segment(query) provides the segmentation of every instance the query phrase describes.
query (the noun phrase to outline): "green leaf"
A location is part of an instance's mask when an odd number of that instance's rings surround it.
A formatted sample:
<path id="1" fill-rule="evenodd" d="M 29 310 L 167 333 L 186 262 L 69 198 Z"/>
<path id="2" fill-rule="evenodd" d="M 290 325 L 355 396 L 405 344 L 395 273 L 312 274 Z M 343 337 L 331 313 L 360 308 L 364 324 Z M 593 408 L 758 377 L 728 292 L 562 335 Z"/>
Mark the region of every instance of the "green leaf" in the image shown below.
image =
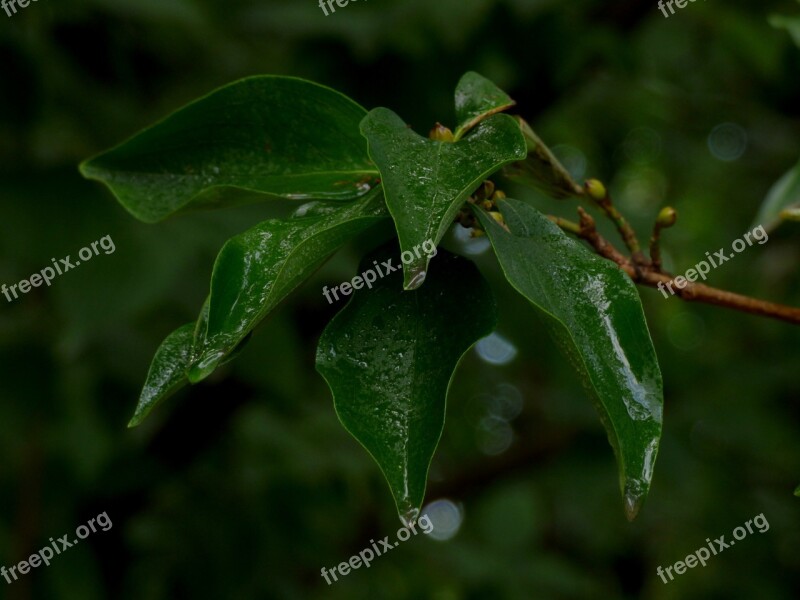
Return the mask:
<path id="1" fill-rule="evenodd" d="M 774 14 L 769 17 L 769 24 L 776 28 L 785 29 L 791 36 L 795 44 L 800 48 L 800 16 L 787 16 Z"/>
<path id="2" fill-rule="evenodd" d="M 161 403 L 189 382 L 187 371 L 191 364 L 192 353 L 201 331 L 205 331 L 208 315 L 209 302 L 208 297 L 204 304 L 198 321 L 184 325 L 168 335 L 157 350 L 152 362 L 133 417 L 127 427 L 136 427 Z M 233 360 L 239 355 L 251 337 L 247 335 L 219 364 L 224 364 Z"/>
<path id="3" fill-rule="evenodd" d="M 182 326 L 167 336 L 158 349 L 153 359 L 134 414 L 127 427 L 134 427 L 140 424 L 150 413 L 155 407 L 187 383 L 185 372 L 189 365 L 195 328 L 195 323 L 193 322 Z"/>
<path id="4" fill-rule="evenodd" d="M 494 328 L 496 312 L 491 290 L 474 265 L 465 259 L 440 251 L 431 266 L 437 274 L 425 287 L 412 292 L 403 291 L 400 272 L 381 278 L 373 288 L 356 291 L 348 304 L 330 323 L 321 336 L 317 354 L 317 368 L 331 388 L 337 413 L 342 424 L 368 451 L 380 467 L 392 491 L 400 516 L 407 521 L 415 517 L 423 501 L 429 467 L 444 425 L 446 396 L 455 369 L 462 356 L 477 340 L 489 334 Z M 362 260 L 361 271 L 373 268 L 374 262 L 396 256 L 397 250 L 393 245 Z"/>
<path id="5" fill-rule="evenodd" d="M 458 125 L 454 135 L 456 140 L 460 139 L 464 134 L 480 122 L 492 115 L 503 111 L 515 105 L 515 101 L 510 98 L 506 93 L 489 80 L 475 72 L 468 72 L 461 79 L 457 85 L 455 95 L 456 114 Z"/>
<path id="6" fill-rule="evenodd" d="M 500 209 L 510 232 L 480 209 L 475 211 L 495 250 L 501 266 L 509 283 L 543 313 L 557 338 L 576 366 L 598 410 L 617 458 L 628 519 L 634 518 L 649 489 L 661 433 L 663 398 L 661 374 L 638 294 L 633 283 L 616 265 L 591 253 L 566 235 L 536 209 L 516 200 L 499 201 Z"/>
<path id="7" fill-rule="evenodd" d="M 336 206 L 312 216 L 285 221 L 268 220 L 231 239 L 224 245 L 217 258 L 213 269 L 206 331 L 199 331 L 188 376 L 193 383 L 208 376 L 226 355 L 230 352 L 291 292 L 325 262 L 330 255 L 344 243 L 373 224 L 388 217 L 380 187 L 363 198 L 351 203 Z"/>
<path id="8" fill-rule="evenodd" d="M 80 170 L 84 176 L 105 183 L 129 212 L 145 222 L 155 222 L 185 208 L 236 203 L 264 193 L 289 198 L 352 199 L 362 195 L 376 184 L 377 172 L 367 156 L 365 144 L 359 133 L 359 123 L 367 112 L 347 97 L 315 83 L 289 77 L 257 76 L 231 83 L 188 105 L 118 146 L 83 163 Z M 232 188 L 240 192 L 227 198 Z"/>
<path id="9" fill-rule="evenodd" d="M 377 108 L 370 112 L 361 123 L 362 134 L 368 139 L 370 155 L 380 169 L 387 205 L 395 222 L 402 251 L 412 253 L 426 242 L 437 244 L 448 229 L 462 204 L 481 182 L 505 164 L 525 157 L 525 142 L 516 123 L 506 115 L 494 115 L 479 124 L 463 139 L 455 143 L 434 141 L 422 137 L 407 127 L 400 117 L 387 108 Z M 429 259 L 426 254 L 404 261 L 404 285 L 406 289 L 415 289 L 424 283 Z"/>
<path id="10" fill-rule="evenodd" d="M 577 183 L 525 120 L 518 117 L 519 124 L 526 141 L 528 150 L 527 156 L 524 161 L 516 162 L 504 168 L 503 174 L 513 180 L 538 190 L 554 198 L 558 199 L 583 195 L 583 188 Z"/>
<path id="11" fill-rule="evenodd" d="M 793 209 L 800 208 L 800 162 L 786 173 L 773 185 L 759 210 L 754 226 L 763 225 L 767 231 L 771 231 L 778 227 L 783 219 L 791 218 Z M 789 211 L 783 216 L 784 211 Z"/>

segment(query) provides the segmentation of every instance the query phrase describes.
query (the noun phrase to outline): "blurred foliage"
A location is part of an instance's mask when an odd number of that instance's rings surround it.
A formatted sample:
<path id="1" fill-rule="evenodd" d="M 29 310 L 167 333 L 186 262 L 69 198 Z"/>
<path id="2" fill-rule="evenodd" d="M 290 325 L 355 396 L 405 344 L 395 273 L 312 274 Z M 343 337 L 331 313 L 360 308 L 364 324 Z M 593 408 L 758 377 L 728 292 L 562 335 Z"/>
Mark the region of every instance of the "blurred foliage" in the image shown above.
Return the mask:
<path id="1" fill-rule="evenodd" d="M 497 82 L 576 177 L 602 177 L 643 237 L 663 203 L 679 209 L 679 224 L 665 235 L 666 268 L 681 271 L 745 233 L 769 188 L 800 156 L 800 50 L 771 14 L 795 21 L 800 10 L 796 2 L 697 2 L 665 20 L 653 3 L 589 0 L 356 1 L 326 18 L 314 1 L 190 0 L 40 0 L 10 18 L 0 15 L 0 282 L 16 282 L 106 234 L 118 247 L 13 302 L 0 298 L 0 565 L 10 566 L 104 510 L 115 525 L 1 589 L 2 598 L 387 598 L 477 599 L 488 598 L 794 598 L 800 586 L 800 507 L 791 492 L 800 481 L 798 328 L 641 291 L 667 388 L 664 434 L 650 497 L 636 523 L 627 524 L 620 508 L 613 457 L 592 408 L 541 324 L 501 279 L 484 246 L 452 232 L 447 247 L 474 257 L 499 294 L 499 336 L 466 357 L 451 388 L 447 426 L 433 466 L 429 498 L 464 520 L 456 535 L 444 542 L 418 536 L 329 587 L 319 574 L 400 526 L 379 471 L 339 424 L 323 380 L 312 371 L 316 339 L 334 312 L 319 291 L 353 276 L 359 257 L 381 240 L 374 232 L 341 252 L 259 332 L 237 362 L 175 398 L 139 430 L 124 429 L 152 354 L 165 334 L 193 317 L 205 296 L 213 258 L 225 239 L 265 218 L 288 214 L 289 203 L 252 205 L 217 213 L 195 213 L 150 226 L 135 222 L 100 186 L 81 180 L 75 165 L 203 93 L 241 76 L 271 72 L 309 78 L 341 90 L 366 107 L 389 106 L 421 133 L 438 120 L 453 126 L 451 89 L 462 73 L 473 68 Z M 787 223 L 763 246 L 755 246 L 711 274 L 712 285 L 800 306 L 798 223 Z M 771 529 L 755 534 L 665 586 L 655 573 L 763 511 Z M 553 212 L 573 216 L 573 204 L 519 194 Z"/>

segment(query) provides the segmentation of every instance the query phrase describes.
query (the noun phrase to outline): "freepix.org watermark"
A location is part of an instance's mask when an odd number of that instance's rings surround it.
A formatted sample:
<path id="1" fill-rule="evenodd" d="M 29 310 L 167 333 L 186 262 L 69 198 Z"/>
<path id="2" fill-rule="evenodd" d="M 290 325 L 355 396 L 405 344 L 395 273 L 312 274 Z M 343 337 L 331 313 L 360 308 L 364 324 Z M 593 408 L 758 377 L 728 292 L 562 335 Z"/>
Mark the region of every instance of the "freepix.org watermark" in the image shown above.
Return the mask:
<path id="1" fill-rule="evenodd" d="M 673 7 L 673 3 L 677 8 L 681 9 L 685 8 L 689 3 L 693 3 L 697 0 L 659 0 L 658 5 L 659 10 L 663 13 L 665 18 L 668 18 L 670 14 L 674 15 L 676 10 Z M 667 7 L 671 13 L 669 14 L 667 12 Z"/>
<path id="2" fill-rule="evenodd" d="M 372 548 L 366 548 L 351 557 L 347 562 L 343 562 L 329 569 L 321 568 L 321 574 L 329 586 L 338 580 L 337 570 L 342 577 L 346 576 L 352 570 L 358 569 L 364 564 L 368 569 L 374 559 L 398 546 L 400 542 L 408 541 L 412 534 L 417 535 L 416 525 L 419 524 L 426 535 L 432 532 L 434 527 L 427 515 L 422 515 L 416 522 L 412 519 L 408 521 L 408 525 L 400 528 L 397 532 L 397 541 L 392 544 L 387 536 L 377 542 L 370 540 Z"/>
<path id="3" fill-rule="evenodd" d="M 353 278 L 350 282 L 345 282 L 330 289 L 324 285 L 323 294 L 330 305 L 335 301 L 330 296 L 332 295 L 338 302 L 339 298 L 337 291 L 346 296 L 350 295 L 354 289 L 357 290 L 362 289 L 365 285 L 370 289 L 377 280 L 400 268 L 392 264 L 391 258 L 379 265 L 377 260 L 373 261 L 374 267 Z M 401 255 L 401 260 L 404 265 L 411 263 L 415 258 L 421 258 L 421 250 L 425 253 L 429 259 L 435 257 L 438 252 L 436 246 L 432 240 L 427 240 L 420 245 L 415 246 L 412 250 L 406 250 Z"/>
<path id="4" fill-rule="evenodd" d="M 358 0 L 319 0 L 319 6 L 322 10 L 325 16 L 327 16 L 331 13 L 335 13 L 336 7 L 343 8 L 347 6 L 351 1 L 354 2 Z"/>
<path id="5" fill-rule="evenodd" d="M 669 576 L 669 581 L 674 581 L 673 569 L 676 575 L 683 575 L 689 569 L 696 567 L 698 563 L 705 568 L 707 560 L 735 544 L 754 532 L 752 525 L 756 527 L 759 533 L 764 533 L 769 530 L 770 526 L 763 512 L 741 526 L 736 527 L 733 531 L 734 540 L 726 542 L 724 534 L 712 542 L 710 538 L 706 538 L 707 545 L 688 555 L 685 559 L 663 569 L 659 565 L 656 572 L 665 584 L 669 583 L 665 575 Z"/>
<path id="6" fill-rule="evenodd" d="M 6 13 L 8 17 L 10 17 L 17 13 L 17 5 L 20 8 L 25 8 L 29 6 L 30 2 L 36 2 L 39 0 L 0 0 L 0 6 Z"/>
<path id="7" fill-rule="evenodd" d="M 49 287 L 54 278 L 80 265 L 81 261 L 86 262 L 99 254 L 98 245 L 106 255 L 111 254 L 115 251 L 115 245 L 110 235 L 106 235 L 102 238 L 81 249 L 78 253 L 80 259 L 73 262 L 69 254 L 57 262 L 55 258 L 51 258 L 52 266 L 48 266 L 28 278 L 9 286 L 4 283 L 0 286 L 0 291 L 9 302 L 19 298 L 18 291 L 22 294 L 27 294 L 33 287 L 39 287 L 44 283 Z"/>
<path id="8" fill-rule="evenodd" d="M 113 524 L 105 511 L 96 517 L 91 519 L 84 525 L 80 525 L 75 532 L 77 538 L 69 539 L 70 535 L 66 534 L 56 540 L 49 538 L 50 544 L 42 548 L 36 553 L 15 565 L 8 568 L 4 566 L 0 567 L 0 574 L 9 585 L 18 580 L 18 575 L 27 575 L 31 569 L 36 568 L 42 565 L 49 566 L 52 559 L 72 547 L 78 545 L 80 540 L 84 540 L 92 533 L 100 531 L 106 532 L 112 528 Z"/>
<path id="9" fill-rule="evenodd" d="M 724 248 L 719 250 L 712 256 L 710 252 L 706 252 L 707 259 L 696 264 L 694 268 L 687 270 L 684 276 L 676 276 L 672 281 L 665 283 L 660 281 L 657 287 L 661 292 L 668 299 L 667 288 L 673 296 L 677 292 L 672 288 L 673 284 L 680 290 L 684 289 L 689 283 L 696 282 L 699 277 L 705 280 L 712 267 L 716 268 L 742 252 L 756 241 L 761 245 L 765 244 L 769 239 L 768 235 L 763 226 L 759 225 L 750 232 L 745 233 L 743 237 L 734 241 L 731 246 L 735 253 L 726 255 Z"/>

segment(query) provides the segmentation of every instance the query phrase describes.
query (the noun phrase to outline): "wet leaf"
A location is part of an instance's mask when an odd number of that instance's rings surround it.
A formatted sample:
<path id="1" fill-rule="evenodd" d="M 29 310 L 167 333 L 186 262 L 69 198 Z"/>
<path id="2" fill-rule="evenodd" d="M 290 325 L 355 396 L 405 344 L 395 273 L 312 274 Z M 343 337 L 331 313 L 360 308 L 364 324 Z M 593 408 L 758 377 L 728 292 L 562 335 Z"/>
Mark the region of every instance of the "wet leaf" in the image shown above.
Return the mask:
<path id="1" fill-rule="evenodd" d="M 209 303 L 207 298 L 197 322 L 187 324 L 172 332 L 160 345 L 154 356 L 133 417 L 127 427 L 137 427 L 157 406 L 189 382 L 187 371 L 191 363 L 192 351 L 200 334 L 206 330 Z M 220 364 L 228 362 L 236 358 L 248 342 L 250 336 L 246 336 L 225 358 Z"/>
<path id="2" fill-rule="evenodd" d="M 370 112 L 361 124 L 362 132 L 369 142 L 369 154 L 379 167 L 389 209 L 395 222 L 402 251 L 412 251 L 415 247 L 420 248 L 427 240 L 437 245 L 452 222 L 462 204 L 481 182 L 505 164 L 525 156 L 525 142 L 515 121 L 506 115 L 494 115 L 477 125 L 466 137 L 455 143 L 434 141 L 420 136 L 406 126 L 400 117 L 387 108 L 377 108 Z M 429 258 L 421 253 L 404 265 L 404 287 L 413 290 L 424 282 Z"/>
<path id="3" fill-rule="evenodd" d="M 769 22 L 771 26 L 781 29 L 785 29 L 791 36 L 796 45 L 800 48 L 800 17 L 796 16 L 787 16 L 774 14 L 769 16 Z"/>
<path id="4" fill-rule="evenodd" d="M 771 231 L 778 227 L 783 219 L 793 220 L 792 215 L 794 210 L 800 208 L 800 163 L 798 163 L 775 183 L 768 193 L 760 209 L 753 226 L 763 225 L 767 231 Z"/>
<path id="5" fill-rule="evenodd" d="M 525 160 L 516 162 L 505 167 L 503 172 L 508 178 L 538 190 L 552 197 L 560 199 L 583 194 L 583 190 L 560 162 L 529 125 L 526 121 L 518 117 L 518 122 L 527 144 L 528 151 Z"/>
<path id="6" fill-rule="evenodd" d="M 140 424 L 156 406 L 166 399 L 179 389 L 188 383 L 185 372 L 188 368 L 195 328 L 195 323 L 193 322 L 182 326 L 167 336 L 155 353 L 133 417 L 127 427 L 134 427 Z"/>
<path id="7" fill-rule="evenodd" d="M 287 221 L 268 220 L 231 239 L 224 245 L 217 258 L 213 269 L 207 321 L 205 331 L 198 331 L 191 364 L 188 373 L 190 381 L 196 382 L 208 376 L 226 355 L 230 352 L 291 292 L 324 263 L 331 254 L 347 241 L 373 224 L 389 216 L 383 200 L 382 190 L 378 188 L 365 197 L 314 216 L 291 219 Z"/>
<path id="8" fill-rule="evenodd" d="M 415 515 L 423 501 L 429 466 L 444 425 L 446 396 L 455 369 L 461 357 L 476 341 L 493 331 L 496 315 L 491 289 L 472 263 L 441 250 L 430 266 L 436 274 L 427 285 L 415 291 L 403 291 L 401 274 L 396 272 L 383 278 L 372 288 L 355 291 L 349 303 L 328 325 L 320 340 L 317 355 L 317 368 L 331 388 L 337 413 L 343 425 L 367 450 L 379 465 L 390 487 L 401 517 L 408 519 Z M 360 268 L 361 272 L 374 267 L 374 262 L 396 257 L 398 251 L 394 245 L 365 258 Z"/>
<path id="9" fill-rule="evenodd" d="M 483 211 L 476 209 L 476 213 L 494 248 L 508 282 L 543 313 L 555 336 L 580 373 L 584 385 L 595 403 L 617 458 L 626 512 L 629 519 L 634 518 L 649 489 L 661 434 L 663 399 L 661 374 L 638 294 L 633 283 L 616 265 L 595 255 L 567 236 L 536 209 L 516 200 L 499 201 L 501 213 L 510 232 Z"/>
<path id="10" fill-rule="evenodd" d="M 515 102 L 502 90 L 489 80 L 475 72 L 468 72 L 461 79 L 457 85 L 455 95 L 456 114 L 458 125 L 454 135 L 458 141 L 464 134 L 480 122 L 490 116 L 514 106 Z"/>
<path id="11" fill-rule="evenodd" d="M 271 76 L 257 76 L 231 83 L 191 103 L 118 146 L 83 163 L 80 170 L 84 176 L 105 183 L 129 212 L 145 222 L 156 222 L 185 208 L 204 206 L 228 206 L 270 194 L 287 198 L 353 199 L 362 195 L 377 183 L 375 166 L 370 163 L 363 138 L 359 135 L 359 123 L 367 111 L 346 97 L 324 86 L 295 78 Z"/>

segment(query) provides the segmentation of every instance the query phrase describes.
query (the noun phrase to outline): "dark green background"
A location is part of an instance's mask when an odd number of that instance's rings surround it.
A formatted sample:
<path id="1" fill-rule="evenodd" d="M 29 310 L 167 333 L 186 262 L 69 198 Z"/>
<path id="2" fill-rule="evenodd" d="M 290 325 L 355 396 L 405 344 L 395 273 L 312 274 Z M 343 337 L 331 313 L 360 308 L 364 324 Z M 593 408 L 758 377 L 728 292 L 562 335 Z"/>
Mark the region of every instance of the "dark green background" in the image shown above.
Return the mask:
<path id="1" fill-rule="evenodd" d="M 428 500 L 449 499 L 460 506 L 464 520 L 458 534 L 446 543 L 417 537 L 328 588 L 319 573 L 397 529 L 399 521 L 377 466 L 337 422 L 329 392 L 313 368 L 316 340 L 338 306 L 328 306 L 320 290 L 354 276 L 358 258 L 381 238 L 369 235 L 343 250 L 261 329 L 238 361 L 170 401 L 137 430 L 125 430 L 151 357 L 163 336 L 194 317 L 206 295 L 214 255 L 228 237 L 267 217 L 288 212 L 288 203 L 255 205 L 218 213 L 197 213 L 152 226 L 136 222 L 97 184 L 80 180 L 76 164 L 213 88 L 247 74 L 274 73 L 306 77 L 339 89 L 366 107 L 389 106 L 422 133 L 437 120 L 453 126 L 452 90 L 463 71 L 474 69 L 493 79 L 518 101 L 520 112 L 573 168 L 586 160 L 585 176 L 601 176 L 644 237 L 659 208 L 669 202 L 680 211 L 679 225 L 664 236 L 667 267 L 682 272 L 747 231 L 768 189 L 800 156 L 800 51 L 788 33 L 768 25 L 770 13 L 800 15 L 797 2 L 695 2 L 666 20 L 652 2 L 584 0 L 360 0 L 326 18 L 313 0 L 255 2 L 248 0 L 38 0 L 12 18 L 0 14 L 0 283 L 12 284 L 107 234 L 118 247 L 10 304 L 0 296 L 0 565 L 9 566 L 105 510 L 115 525 L 9 586 L 0 578 L 0 598 L 130 599 L 219 598 L 524 599 L 598 598 L 792 598 L 800 586 L 800 500 L 791 495 L 800 478 L 798 327 L 641 291 L 665 379 L 665 429 L 650 498 L 635 524 L 624 520 L 613 456 L 592 407 L 529 305 L 502 282 L 488 252 L 477 261 L 498 292 L 501 333 L 519 350 L 511 364 L 492 367 L 472 351 L 461 365 L 450 394 L 447 426 L 433 466 Z M 712 285 L 800 306 L 800 227 L 794 223 L 711 273 Z M 771 525 L 666 586 L 654 573 L 762 512 Z M 709 150 L 708 135 L 720 123 L 735 123 L 747 134 L 747 148 L 738 160 L 720 161 Z M 486 420 L 500 384 L 514 385 L 524 397 L 522 412 L 508 423 Z M 511 447 L 494 457 L 481 450 L 512 429 Z M 520 194 L 548 209 L 571 215 L 574 207 Z"/>

